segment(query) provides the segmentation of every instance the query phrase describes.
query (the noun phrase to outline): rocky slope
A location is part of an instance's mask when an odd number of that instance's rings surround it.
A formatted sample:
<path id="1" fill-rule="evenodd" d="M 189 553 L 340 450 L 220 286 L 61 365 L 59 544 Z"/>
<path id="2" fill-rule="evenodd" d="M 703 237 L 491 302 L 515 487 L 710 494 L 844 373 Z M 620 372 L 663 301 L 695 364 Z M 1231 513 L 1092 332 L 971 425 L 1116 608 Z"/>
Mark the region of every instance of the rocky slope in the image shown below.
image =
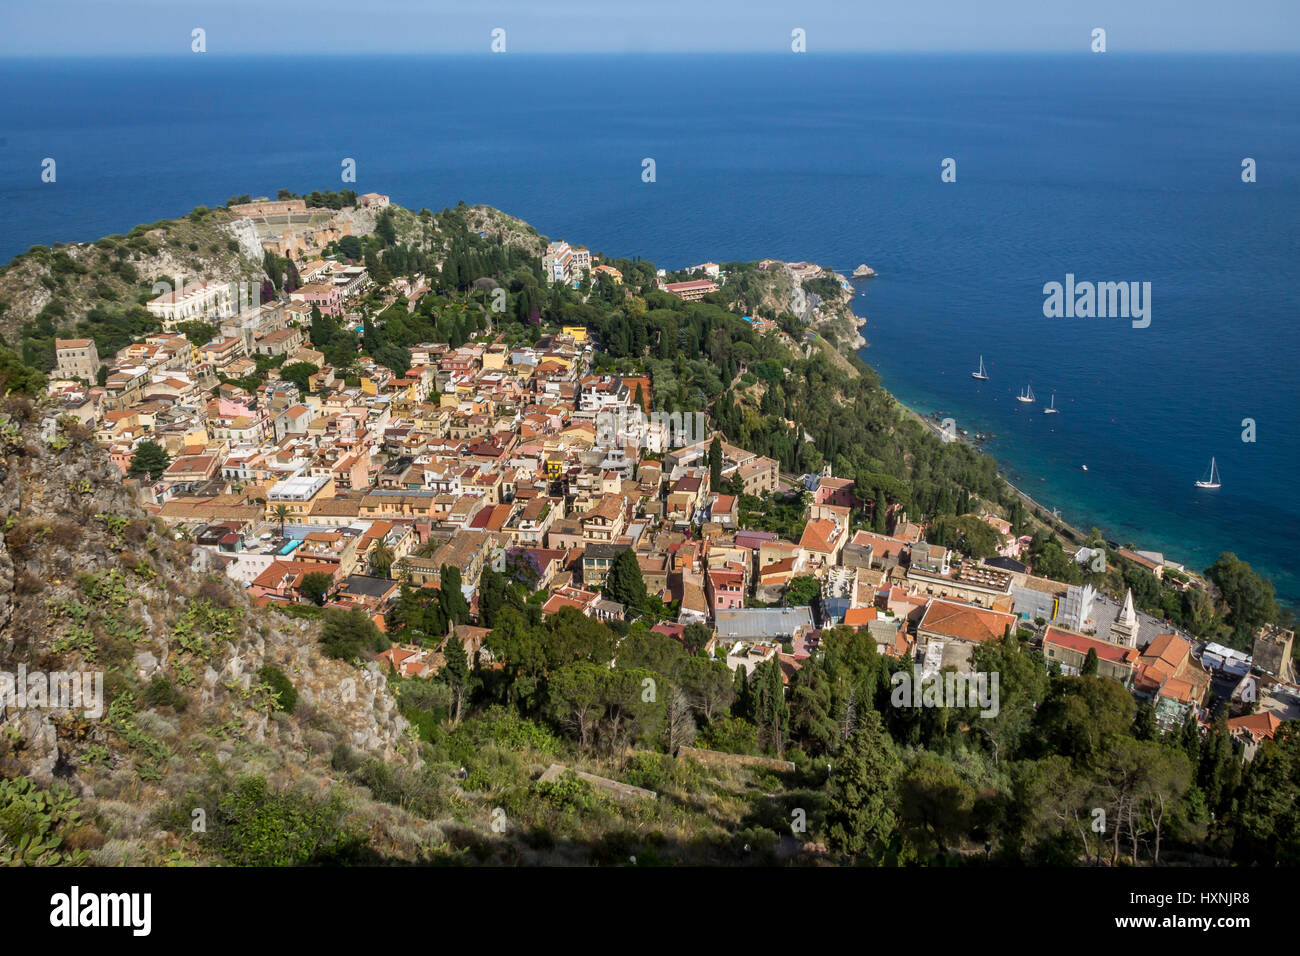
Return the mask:
<path id="1" fill-rule="evenodd" d="M 0 717 L 0 778 L 27 777 L 40 787 L 65 782 L 93 823 L 82 839 L 94 862 L 152 862 L 180 844 L 181 837 L 156 830 L 156 815 L 171 802 L 210 784 L 214 774 L 263 774 L 273 787 L 317 791 L 331 784 L 330 758 L 340 744 L 398 767 L 418 764 L 412 735 L 375 664 L 366 669 L 325 657 L 318 651 L 319 622 L 289 619 L 276 612 L 251 607 L 244 593 L 207 565 L 207 554 L 179 541 L 135 504 L 130 488 L 95 447 L 88 431 L 68 419 L 60 423 L 25 399 L 9 399 L 0 413 L 0 512 L 5 516 L 0 547 L 0 674 L 102 674 L 103 708 L 20 707 L 11 696 Z M 300 699 L 290 714 L 280 710 L 261 670 L 271 664 L 287 676 Z M 362 794 L 353 802 L 372 827 L 392 808 L 374 809 Z M 189 858 L 206 859 L 202 845 L 190 841 L 182 849 Z"/>

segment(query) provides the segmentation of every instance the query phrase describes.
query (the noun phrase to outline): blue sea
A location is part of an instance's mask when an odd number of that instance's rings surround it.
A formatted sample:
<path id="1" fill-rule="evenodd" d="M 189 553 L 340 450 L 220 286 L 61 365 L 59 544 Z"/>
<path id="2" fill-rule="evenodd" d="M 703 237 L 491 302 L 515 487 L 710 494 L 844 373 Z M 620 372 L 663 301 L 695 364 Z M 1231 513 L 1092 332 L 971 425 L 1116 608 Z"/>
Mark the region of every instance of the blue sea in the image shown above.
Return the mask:
<path id="1" fill-rule="evenodd" d="M 1231 549 L 1274 580 L 1282 599 L 1300 605 L 1294 554 L 1300 526 L 1296 481 L 1300 337 L 1296 330 L 1300 244 L 1300 58 L 1125 55 L 1072 56 L 498 56 L 239 59 L 206 54 L 168 60 L 0 60 L 0 257 L 39 243 L 92 239 L 244 193 L 341 188 L 383 192 L 410 208 L 486 202 L 527 220 L 545 234 L 673 268 L 706 260 L 809 259 L 844 271 L 866 262 L 879 272 L 854 299 L 870 346 L 861 352 L 895 394 L 922 413 L 940 411 L 966 429 L 997 434 L 987 445 L 1018 486 L 1071 521 L 1200 569 Z M 1078 280 L 1151 282 L 1151 325 L 1139 329 L 1123 318 L 1044 318 L 1043 285 Z M 1224 486 L 1213 493 L 1194 488 L 1215 456 Z M 39 179 L 44 157 L 57 160 L 57 182 Z M 969 377 L 982 354 L 992 377 L 985 384 Z M 356 160 L 356 184 L 339 180 L 344 158 Z M 1032 407 L 1014 400 L 1028 383 L 1040 398 Z M 956 160 L 956 182 L 941 182 L 943 159 Z M 1258 181 L 1243 183 L 1241 165 L 1255 159 Z M 655 182 L 641 180 L 645 158 L 655 162 Z M 1256 441 L 1243 442 L 1244 419 L 1253 419 Z M 1054 391 L 1058 416 L 1041 414 Z"/>

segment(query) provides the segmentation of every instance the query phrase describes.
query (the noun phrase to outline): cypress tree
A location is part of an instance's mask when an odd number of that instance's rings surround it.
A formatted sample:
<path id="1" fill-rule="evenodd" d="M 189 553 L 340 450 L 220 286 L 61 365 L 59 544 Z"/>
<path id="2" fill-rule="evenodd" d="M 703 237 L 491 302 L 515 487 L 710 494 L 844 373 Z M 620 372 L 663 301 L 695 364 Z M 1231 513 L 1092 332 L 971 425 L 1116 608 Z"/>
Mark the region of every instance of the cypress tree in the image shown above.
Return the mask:
<path id="1" fill-rule="evenodd" d="M 895 830 L 894 789 L 901 770 L 901 764 L 886 735 L 879 714 L 872 709 L 863 713 L 859 727 L 850 737 L 840 758 L 834 764 L 827 786 L 827 841 L 831 849 L 855 857 L 874 855 Z"/>

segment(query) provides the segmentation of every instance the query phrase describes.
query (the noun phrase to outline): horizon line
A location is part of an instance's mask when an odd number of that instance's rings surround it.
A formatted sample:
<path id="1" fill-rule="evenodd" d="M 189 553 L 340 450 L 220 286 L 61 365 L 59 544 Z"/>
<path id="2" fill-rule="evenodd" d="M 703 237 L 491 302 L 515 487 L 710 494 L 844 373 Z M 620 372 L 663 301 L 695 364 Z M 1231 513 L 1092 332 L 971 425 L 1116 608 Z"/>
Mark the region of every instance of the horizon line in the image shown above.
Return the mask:
<path id="1" fill-rule="evenodd" d="M 46 52 L 0 52 L 0 61 L 52 61 L 92 60 L 103 61 L 188 59 L 198 55 L 222 59 L 315 59 L 331 57 L 428 59 L 443 58 L 498 58 L 590 57 L 595 58 L 658 57 L 753 56 L 784 57 L 953 56 L 1095 57 L 1099 55 L 1121 58 L 1131 56 L 1243 56 L 1300 57 L 1300 48 L 1184 49 L 1133 48 L 1097 54 L 1087 49 L 1065 48 L 1038 49 L 1034 48 L 951 48 L 848 49 L 837 48 L 799 53 L 765 47 L 749 49 L 653 50 L 536 50 L 495 53 L 488 50 L 318 50 L 306 52 L 254 50 L 225 52 L 209 51 L 199 54 L 187 51 L 85 52 L 54 53 Z"/>

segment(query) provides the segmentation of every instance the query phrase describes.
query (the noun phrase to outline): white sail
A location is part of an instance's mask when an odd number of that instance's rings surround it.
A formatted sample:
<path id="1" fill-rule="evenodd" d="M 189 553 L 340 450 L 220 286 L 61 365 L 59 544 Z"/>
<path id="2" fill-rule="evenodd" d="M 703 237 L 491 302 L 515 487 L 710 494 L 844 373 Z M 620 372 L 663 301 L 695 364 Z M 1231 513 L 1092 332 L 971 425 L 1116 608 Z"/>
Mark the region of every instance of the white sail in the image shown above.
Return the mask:
<path id="1" fill-rule="evenodd" d="M 1198 488 L 1215 489 L 1221 487 L 1217 466 L 1216 458 L 1212 457 L 1210 470 L 1208 479 L 1204 479 L 1195 483 Z"/>

